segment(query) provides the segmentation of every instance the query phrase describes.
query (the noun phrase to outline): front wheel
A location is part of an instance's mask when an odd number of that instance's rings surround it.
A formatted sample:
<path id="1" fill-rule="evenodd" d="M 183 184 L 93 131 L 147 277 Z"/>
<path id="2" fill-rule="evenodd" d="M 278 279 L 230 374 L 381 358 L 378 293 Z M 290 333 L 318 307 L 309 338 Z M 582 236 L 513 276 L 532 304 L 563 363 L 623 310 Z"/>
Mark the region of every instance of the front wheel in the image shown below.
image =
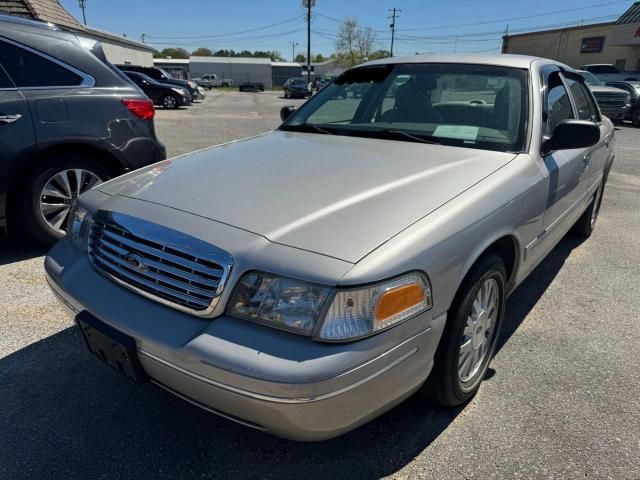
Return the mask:
<path id="1" fill-rule="evenodd" d="M 169 109 L 174 109 L 178 108 L 179 104 L 178 98 L 175 95 L 171 94 L 165 94 L 161 99 L 161 103 L 164 108 Z"/>
<path id="2" fill-rule="evenodd" d="M 632 113 L 631 118 L 631 120 L 632 124 L 636 127 L 640 127 L 640 108 L 638 108 Z"/>
<path id="3" fill-rule="evenodd" d="M 506 268 L 501 258 L 495 254 L 489 254 L 479 260 L 469 273 L 461 286 L 447 315 L 447 322 L 435 356 L 433 369 L 423 388 L 423 393 L 431 400 L 441 405 L 451 407 L 464 404 L 476 394 L 485 375 L 498 341 L 504 315 L 505 301 Z"/>

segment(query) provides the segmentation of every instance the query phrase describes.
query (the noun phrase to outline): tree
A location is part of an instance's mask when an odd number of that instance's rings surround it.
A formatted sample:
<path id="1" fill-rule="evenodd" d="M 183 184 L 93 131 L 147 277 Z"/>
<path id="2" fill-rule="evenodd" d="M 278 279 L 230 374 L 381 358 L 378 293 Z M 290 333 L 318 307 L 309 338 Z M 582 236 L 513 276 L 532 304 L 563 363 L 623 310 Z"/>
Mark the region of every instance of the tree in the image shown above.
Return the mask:
<path id="1" fill-rule="evenodd" d="M 374 46 L 375 40 L 376 40 L 375 33 L 372 28 L 358 28 L 356 32 L 356 40 L 360 56 L 360 60 L 363 61 L 369 58 Z"/>
<path id="2" fill-rule="evenodd" d="M 370 52 L 369 56 L 369 60 L 374 60 L 383 58 L 387 58 L 391 56 L 390 51 L 385 49 L 381 49 L 374 51 Z"/>
<path id="3" fill-rule="evenodd" d="M 170 57 L 173 59 L 188 59 L 190 55 L 188 51 L 183 48 L 166 48 L 154 54 L 154 57 L 159 58 L 165 58 Z"/>
<path id="4" fill-rule="evenodd" d="M 191 56 L 213 56 L 213 53 L 211 49 L 204 47 L 200 47 L 192 52 Z"/>
<path id="5" fill-rule="evenodd" d="M 356 55 L 358 44 L 358 26 L 357 19 L 348 16 L 339 27 L 338 36 L 336 43 L 336 50 L 346 56 L 350 63 L 350 67 L 356 65 Z"/>
<path id="6" fill-rule="evenodd" d="M 298 53 L 295 58 L 294 61 L 294 62 L 306 64 L 306 56 L 300 53 Z"/>
<path id="7" fill-rule="evenodd" d="M 314 62 L 319 63 L 323 62 L 327 59 L 320 53 L 318 53 L 314 58 Z"/>

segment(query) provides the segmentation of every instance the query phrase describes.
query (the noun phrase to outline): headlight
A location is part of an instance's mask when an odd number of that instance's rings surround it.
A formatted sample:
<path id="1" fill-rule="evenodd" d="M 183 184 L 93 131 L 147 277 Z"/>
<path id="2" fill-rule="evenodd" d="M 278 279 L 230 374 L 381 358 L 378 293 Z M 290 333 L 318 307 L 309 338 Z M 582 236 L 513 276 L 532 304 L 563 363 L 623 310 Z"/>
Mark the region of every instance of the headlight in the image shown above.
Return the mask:
<path id="1" fill-rule="evenodd" d="M 188 84 L 190 88 L 195 89 L 198 87 L 197 83 L 192 81 L 188 81 Z"/>
<path id="2" fill-rule="evenodd" d="M 185 90 L 181 88 L 176 87 L 172 87 L 171 89 L 179 94 L 183 96 L 186 96 L 187 94 L 186 90 Z"/>
<path id="3" fill-rule="evenodd" d="M 321 328 L 318 335 L 319 339 L 331 341 L 349 340 L 366 336 L 401 322 L 421 312 L 430 308 L 432 304 L 431 291 L 428 281 L 423 274 L 415 272 L 375 285 L 363 288 L 344 290 L 338 290 L 326 314 Z"/>
<path id="4" fill-rule="evenodd" d="M 390 327 L 430 308 L 432 304 L 431 291 L 427 278 L 422 273 L 414 272 L 371 286 L 349 289 L 337 289 L 333 297 L 331 288 L 262 272 L 252 271 L 242 277 L 230 303 L 230 315 L 311 336 L 318 326 L 315 338 L 327 341 L 347 341 L 367 336 Z M 330 299 L 331 303 L 324 314 L 326 305 Z"/>
<path id="5" fill-rule="evenodd" d="M 89 231 L 92 217 L 85 208 L 76 203 L 70 212 L 67 227 L 67 237 L 71 242 L 75 246 L 82 251 L 86 250 Z"/>
<path id="6" fill-rule="evenodd" d="M 261 272 L 254 271 L 247 274 L 242 278 L 231 301 L 230 315 L 305 334 L 311 334 L 325 302 L 331 290 L 330 288 Z"/>

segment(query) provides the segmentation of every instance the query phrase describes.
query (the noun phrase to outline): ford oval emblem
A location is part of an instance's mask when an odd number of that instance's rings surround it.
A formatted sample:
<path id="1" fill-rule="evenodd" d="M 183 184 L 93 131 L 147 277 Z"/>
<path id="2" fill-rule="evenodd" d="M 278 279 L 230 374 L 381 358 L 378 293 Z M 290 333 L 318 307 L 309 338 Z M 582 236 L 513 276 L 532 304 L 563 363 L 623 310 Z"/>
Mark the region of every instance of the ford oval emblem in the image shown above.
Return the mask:
<path id="1" fill-rule="evenodd" d="M 148 270 L 148 266 L 144 264 L 143 258 L 136 254 L 130 254 L 125 257 L 125 260 L 130 267 L 136 270 L 143 272 Z"/>

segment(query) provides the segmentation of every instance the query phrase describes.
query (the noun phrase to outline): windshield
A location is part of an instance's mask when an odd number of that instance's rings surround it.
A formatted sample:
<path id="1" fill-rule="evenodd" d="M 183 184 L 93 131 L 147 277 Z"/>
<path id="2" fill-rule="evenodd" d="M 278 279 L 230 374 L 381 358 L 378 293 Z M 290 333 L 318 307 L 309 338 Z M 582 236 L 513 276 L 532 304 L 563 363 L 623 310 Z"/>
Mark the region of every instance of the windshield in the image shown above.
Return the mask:
<path id="1" fill-rule="evenodd" d="M 523 151 L 526 139 L 527 99 L 527 71 L 513 68 L 467 64 L 414 64 L 408 63 L 355 68 L 346 72 L 322 90 L 287 119 L 280 130 L 295 131 L 442 144 L 500 151 Z"/>
<path id="2" fill-rule="evenodd" d="M 171 79 L 173 78 L 171 74 L 170 74 L 162 68 L 156 67 L 164 76 L 167 79 Z"/>
<path id="3" fill-rule="evenodd" d="M 587 84 L 591 86 L 601 86 L 605 85 L 604 82 L 600 81 L 593 73 L 585 71 L 579 73 L 584 79 Z"/>

